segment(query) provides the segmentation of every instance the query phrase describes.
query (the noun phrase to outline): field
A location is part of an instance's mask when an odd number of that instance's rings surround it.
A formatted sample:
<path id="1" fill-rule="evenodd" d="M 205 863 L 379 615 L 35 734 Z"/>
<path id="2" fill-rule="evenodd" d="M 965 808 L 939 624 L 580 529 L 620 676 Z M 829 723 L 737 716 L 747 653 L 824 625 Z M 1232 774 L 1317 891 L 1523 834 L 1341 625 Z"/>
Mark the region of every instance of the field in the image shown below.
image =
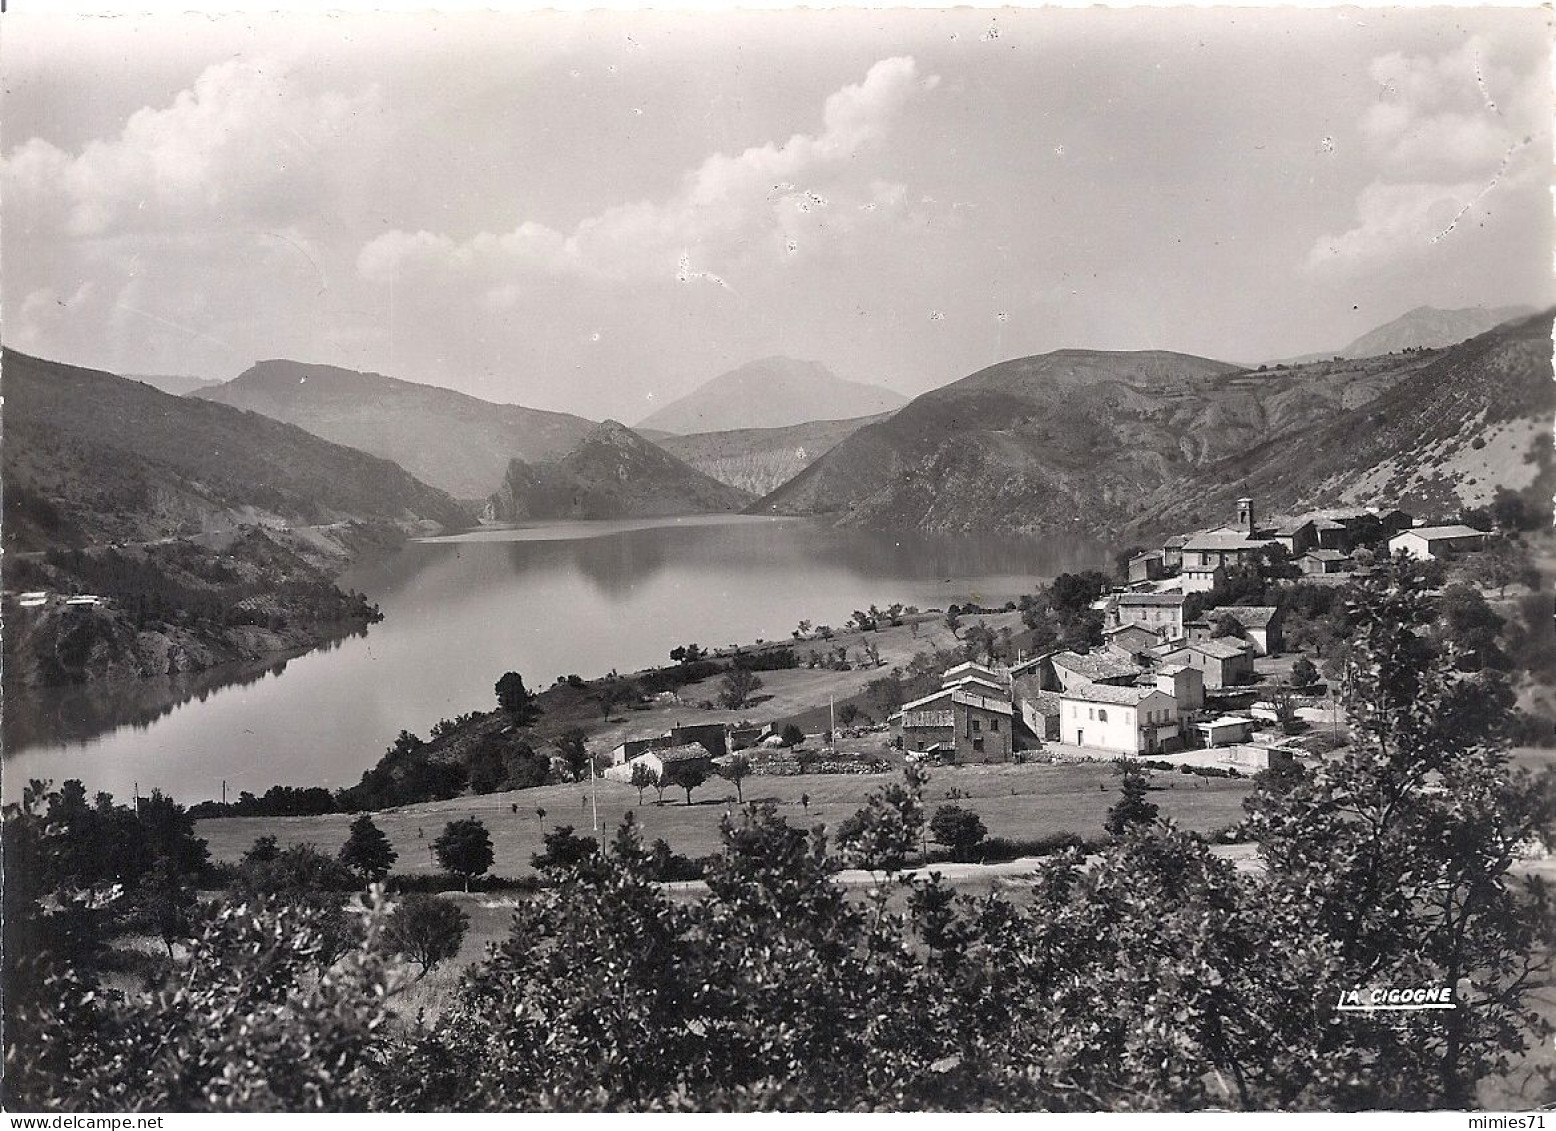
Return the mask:
<path id="1" fill-rule="evenodd" d="M 1105 812 L 1118 798 L 1118 779 L 1109 763 L 1062 765 L 986 765 L 939 768 L 933 772 L 925 794 L 931 813 L 954 789 L 964 796 L 954 802 L 979 812 L 991 836 L 1028 838 L 1069 831 L 1087 837 L 1101 834 Z M 495 852 L 494 875 L 517 876 L 531 873 L 530 857 L 541 848 L 542 833 L 564 823 L 585 834 L 594 828 L 590 786 L 576 783 L 414 805 L 373 813 L 373 818 L 398 850 L 397 873 L 428 874 L 437 871 L 430 847 L 446 822 L 463 817 L 479 817 L 491 831 Z M 666 791 L 662 806 L 648 790 L 641 805 L 633 787 L 602 780 L 596 783 L 599 826 L 608 837 L 628 810 L 635 813 L 645 839 L 664 838 L 675 851 L 694 858 L 717 850 L 720 819 L 738 807 L 734 785 L 714 778 L 694 792 L 689 806 L 682 791 Z M 893 779 L 885 775 L 807 775 L 748 778 L 743 784 L 746 801 L 773 801 L 790 823 L 835 826 L 862 805 L 866 794 Z M 333 814 L 315 817 L 214 819 L 198 822 L 198 834 L 208 840 L 213 860 L 235 861 L 261 835 L 273 835 L 283 844 L 308 843 L 333 854 L 345 840 L 351 815 Z M 1241 800 L 1251 790 L 1248 780 L 1205 778 L 1153 773 L 1154 799 L 1164 813 L 1189 829 L 1209 832 L 1241 818 Z"/>

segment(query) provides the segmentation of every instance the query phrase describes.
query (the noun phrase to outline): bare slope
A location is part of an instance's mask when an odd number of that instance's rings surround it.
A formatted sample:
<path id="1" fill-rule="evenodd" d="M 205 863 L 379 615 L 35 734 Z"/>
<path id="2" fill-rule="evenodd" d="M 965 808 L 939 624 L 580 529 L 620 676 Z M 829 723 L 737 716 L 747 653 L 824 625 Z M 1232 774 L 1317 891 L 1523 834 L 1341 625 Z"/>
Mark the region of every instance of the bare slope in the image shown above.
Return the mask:
<path id="1" fill-rule="evenodd" d="M 5 543 L 8 549 L 42 549 L 117 541 L 136 541 L 231 528 L 240 523 L 314 524 L 356 519 L 435 524 L 451 529 L 468 525 L 468 516 L 448 495 L 421 482 L 391 462 L 326 441 L 299 428 L 221 404 L 175 396 L 108 373 L 41 360 L 7 349 L 3 354 L 4 420 Z"/>
<path id="2" fill-rule="evenodd" d="M 488 498 L 487 515 L 500 522 L 539 519 L 600 519 L 739 511 L 753 496 L 710 478 L 614 421 L 607 421 L 591 430 L 572 451 L 555 460 L 533 464 L 517 459 L 511 461 L 500 489 Z"/>
<path id="3" fill-rule="evenodd" d="M 1164 490 L 1140 509 L 1143 524 L 1180 528 L 1223 513 L 1238 494 L 1256 494 L 1269 509 L 1284 510 L 1307 505 L 1389 503 L 1423 515 L 1452 516 L 1461 506 L 1483 504 L 1500 485 L 1519 491 L 1556 470 L 1551 454 L 1551 422 L 1556 413 L 1556 387 L 1552 381 L 1551 311 L 1502 325 L 1449 349 L 1431 354 L 1375 399 L 1218 463 L 1199 468 L 1183 482 Z"/>
<path id="4" fill-rule="evenodd" d="M 885 419 L 889 414 L 843 420 L 821 420 L 780 428 L 742 429 L 677 436 L 663 433 L 647 437 L 666 451 L 713 478 L 759 497 L 775 490 L 856 431 Z"/>
<path id="5" fill-rule="evenodd" d="M 450 390 L 370 373 L 285 360 L 260 362 L 232 381 L 213 389 L 198 391 L 196 396 L 247 409 L 303 427 L 318 436 L 393 460 L 423 480 L 461 499 L 482 499 L 501 483 L 510 459 L 543 460 L 569 451 L 595 425 L 584 418 L 507 404 L 494 404 Z"/>
<path id="6" fill-rule="evenodd" d="M 1188 473 L 1372 397 L 1425 359 L 1420 356 L 1256 372 L 1204 358 L 1158 351 L 1126 353 L 1066 350 L 1002 363 L 922 396 L 885 421 L 864 427 L 751 509 L 760 513 L 831 514 L 852 525 L 1013 534 L 1078 529 L 1112 536 L 1152 494 L 1183 479 Z"/>
<path id="7" fill-rule="evenodd" d="M 691 393 L 664 406 L 640 422 L 638 428 L 686 435 L 729 430 L 786 427 L 820 419 L 841 420 L 889 412 L 906 403 L 906 398 L 886 388 L 840 379 L 819 363 L 772 356 L 752 362 L 714 378 Z"/>

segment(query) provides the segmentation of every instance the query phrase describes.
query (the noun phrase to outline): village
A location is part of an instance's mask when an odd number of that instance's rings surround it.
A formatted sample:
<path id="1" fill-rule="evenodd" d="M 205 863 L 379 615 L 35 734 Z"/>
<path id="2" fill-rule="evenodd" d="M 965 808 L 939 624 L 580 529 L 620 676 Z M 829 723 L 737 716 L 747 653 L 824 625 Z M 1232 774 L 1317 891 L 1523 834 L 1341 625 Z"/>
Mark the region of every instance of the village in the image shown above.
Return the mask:
<path id="1" fill-rule="evenodd" d="M 735 758 L 757 753 L 756 772 L 770 772 L 762 758 L 814 740 L 822 748 L 805 767 L 885 769 L 880 753 L 899 750 L 906 760 L 946 765 L 1148 759 L 1169 767 L 1199 767 L 1251 775 L 1338 745 L 1345 721 L 1333 688 L 1288 650 L 1278 605 L 1203 605 L 1233 570 L 1279 563 L 1302 582 L 1337 585 L 1353 581 L 1386 554 L 1438 561 L 1483 549 L 1492 535 L 1463 524 L 1421 524 L 1401 509 L 1333 509 L 1261 520 L 1252 498 L 1244 497 L 1231 523 L 1168 539 L 1127 559 L 1127 577 L 1089 606 L 1103 616 L 1102 643 L 1087 650 L 1064 648 L 981 662 L 968 659 L 943 671 L 938 688 L 903 704 L 881 725 L 839 728 L 833 716 L 820 734 L 781 733 L 781 725 L 678 722 L 663 731 L 621 739 L 600 753 L 606 779 L 623 783 L 666 780 L 697 766 L 709 777 Z"/>

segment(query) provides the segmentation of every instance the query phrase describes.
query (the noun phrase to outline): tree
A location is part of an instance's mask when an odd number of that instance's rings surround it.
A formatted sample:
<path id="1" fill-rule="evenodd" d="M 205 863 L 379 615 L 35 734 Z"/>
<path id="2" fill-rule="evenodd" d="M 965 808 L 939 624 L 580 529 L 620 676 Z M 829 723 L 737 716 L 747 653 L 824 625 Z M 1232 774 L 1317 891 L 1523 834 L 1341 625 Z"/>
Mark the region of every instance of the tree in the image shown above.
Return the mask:
<path id="1" fill-rule="evenodd" d="M 1212 637 L 1219 638 L 1247 639 L 1247 631 L 1241 621 L 1229 613 L 1225 613 L 1212 618 L 1213 629 Z"/>
<path id="2" fill-rule="evenodd" d="M 1335 1106 L 1473 1107 L 1476 1081 L 1551 1032 L 1547 1024 L 1529 1025 L 1529 995 L 1549 974 L 1552 909 L 1546 887 L 1511 875 L 1516 844 L 1549 832 L 1553 816 L 1550 792 L 1508 761 L 1504 735 L 1512 703 L 1485 679 L 1455 669 L 1452 644 L 1438 646 L 1430 629 L 1436 616 L 1418 570 L 1396 560 L 1358 589 L 1350 607 L 1354 628 L 1342 697 L 1352 728 L 1352 744 L 1310 767 L 1303 781 L 1280 793 L 1260 790 L 1247 800 L 1249 833 L 1258 839 L 1268 868 L 1258 897 L 1273 936 L 1282 938 L 1290 976 L 1311 985 L 1449 987 L 1456 1007 L 1443 1012 L 1439 1023 L 1396 1036 L 1385 1022 L 1362 1018 L 1341 1033 L 1312 1013 L 1292 1019 L 1288 1037 L 1313 1062 L 1320 1095 Z"/>
<path id="3" fill-rule="evenodd" d="M 780 740 L 785 747 L 793 747 L 803 744 L 806 738 L 805 731 L 793 722 L 784 725 L 780 735 Z"/>
<path id="4" fill-rule="evenodd" d="M 919 847 L 924 823 L 922 789 L 929 776 L 923 768 L 911 764 L 904 767 L 904 780 L 867 795 L 866 804 L 839 825 L 836 839 L 845 861 L 855 866 L 876 870 L 898 871 Z"/>
<path id="5" fill-rule="evenodd" d="M 738 709 L 746 706 L 751 696 L 763 686 L 762 680 L 753 672 L 747 669 L 737 667 L 730 670 L 723 678 L 720 685 L 719 699 L 722 705 L 730 709 Z"/>
<path id="6" fill-rule="evenodd" d="M 934 840 L 946 846 L 955 861 L 971 861 L 987 834 L 987 829 L 977 813 L 955 805 L 946 805 L 937 809 L 930 823 L 930 833 Z"/>
<path id="7" fill-rule="evenodd" d="M 701 759 L 687 759 L 666 765 L 663 772 L 668 784 L 681 788 L 685 791 L 687 806 L 692 804 L 691 797 L 692 791 L 706 782 L 709 775 L 709 764 Z"/>
<path id="8" fill-rule="evenodd" d="M 482 822 L 475 818 L 462 818 L 447 823 L 443 832 L 433 843 L 433 849 L 439 863 L 447 871 L 464 877 L 466 892 L 470 890 L 471 879 L 488 871 L 494 860 L 493 846 L 488 831 Z"/>
<path id="9" fill-rule="evenodd" d="M 553 829 L 543 837 L 544 850 L 532 856 L 532 865 L 538 870 L 571 869 L 595 856 L 599 851 L 599 844 L 593 837 L 576 835 L 572 825 L 563 825 Z"/>
<path id="10" fill-rule="evenodd" d="M 743 780 L 749 776 L 753 768 L 750 759 L 742 754 L 736 754 L 724 762 L 719 772 L 722 777 L 736 785 L 737 791 L 737 801 L 743 805 Z"/>
<path id="11" fill-rule="evenodd" d="M 1293 686 L 1300 688 L 1311 687 L 1319 681 L 1319 673 L 1317 668 L 1307 656 L 1301 656 L 1293 663 L 1291 677 Z"/>
<path id="12" fill-rule="evenodd" d="M 538 719 L 541 712 L 532 694 L 528 691 L 520 674 L 509 670 L 497 681 L 495 689 L 499 707 L 519 726 L 528 726 Z"/>
<path id="13" fill-rule="evenodd" d="M 1085 609 L 1108 589 L 1108 578 L 1099 571 L 1089 570 L 1076 573 L 1062 573 L 1055 577 L 1048 589 L 1054 603 L 1061 612 L 1077 613 Z"/>
<path id="14" fill-rule="evenodd" d="M 1103 823 L 1107 832 L 1116 838 L 1123 838 L 1133 827 L 1152 824 L 1158 818 L 1158 807 L 1147 799 L 1148 786 L 1146 776 L 1138 770 L 1131 768 L 1124 773 L 1121 785 L 1121 797 L 1109 810 Z"/>
<path id="15" fill-rule="evenodd" d="M 1525 544 L 1505 536 L 1492 539 L 1484 550 L 1466 560 L 1466 567 L 1486 585 L 1497 589 L 1499 598 L 1504 597 L 1507 586 L 1519 583 L 1533 590 L 1539 587 L 1540 575 Z"/>
<path id="16" fill-rule="evenodd" d="M 354 819 L 350 827 L 348 838 L 337 855 L 340 862 L 359 876 L 364 883 L 378 882 L 388 874 L 397 857 L 397 853 L 386 836 L 375 824 L 369 814 L 363 813 Z"/>
<path id="17" fill-rule="evenodd" d="M 619 704 L 634 702 L 639 696 L 640 691 L 636 683 L 613 672 L 600 681 L 597 693 L 603 717 L 608 720 L 612 709 Z"/>
<path id="18" fill-rule="evenodd" d="M 409 893 L 403 897 L 388 918 L 384 932 L 384 943 L 388 951 L 405 956 L 420 967 L 419 981 L 441 962 L 457 956 L 469 924 L 468 914 L 449 900 L 423 893 Z"/>
<path id="19" fill-rule="evenodd" d="M 657 784 L 658 776 L 652 768 L 642 761 L 638 761 L 633 764 L 631 771 L 629 782 L 638 792 L 638 805 L 642 806 L 644 790 Z"/>
<path id="20" fill-rule="evenodd" d="M 143 881 L 141 892 L 141 904 L 165 947 L 169 958 L 173 957 L 173 943 L 188 938 L 192 934 L 196 908 L 195 894 L 186 877 L 179 872 L 174 862 L 169 857 L 159 857 Z"/>
<path id="21" fill-rule="evenodd" d="M 838 720 L 845 726 L 852 725 L 860 716 L 860 709 L 855 703 L 845 703 L 838 708 L 837 713 Z M 893 703 L 893 708 L 899 704 Z"/>
<path id="22" fill-rule="evenodd" d="M 563 732 L 556 740 L 556 745 L 574 781 L 583 781 L 589 767 L 590 754 L 587 745 L 587 734 L 582 728 L 574 727 Z"/>
<path id="23" fill-rule="evenodd" d="M 1449 587 L 1443 592 L 1440 605 L 1441 633 L 1453 652 L 1453 663 L 1463 671 L 1478 671 L 1484 668 L 1506 668 L 1507 660 L 1500 646 L 1500 637 L 1506 625 L 1504 619 L 1492 610 L 1480 593 L 1466 585 L 1456 584 Z"/>
<path id="24" fill-rule="evenodd" d="M 958 637 L 958 632 L 961 621 L 961 612 L 957 605 L 953 604 L 946 610 L 943 619 L 944 626 L 950 631 L 954 638 Z"/>

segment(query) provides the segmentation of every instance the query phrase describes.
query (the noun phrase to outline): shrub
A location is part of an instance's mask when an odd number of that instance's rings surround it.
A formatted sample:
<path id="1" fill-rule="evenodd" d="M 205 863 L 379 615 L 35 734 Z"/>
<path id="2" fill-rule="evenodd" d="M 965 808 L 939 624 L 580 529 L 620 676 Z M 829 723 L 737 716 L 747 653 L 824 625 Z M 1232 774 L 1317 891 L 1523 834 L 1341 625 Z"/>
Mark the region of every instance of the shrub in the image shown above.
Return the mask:
<path id="1" fill-rule="evenodd" d="M 401 900 L 389 917 L 384 930 L 383 942 L 388 952 L 400 954 L 419 965 L 422 978 L 441 962 L 457 955 L 465 937 L 469 921 L 468 914 L 447 899 L 420 893 L 410 893 Z"/>

